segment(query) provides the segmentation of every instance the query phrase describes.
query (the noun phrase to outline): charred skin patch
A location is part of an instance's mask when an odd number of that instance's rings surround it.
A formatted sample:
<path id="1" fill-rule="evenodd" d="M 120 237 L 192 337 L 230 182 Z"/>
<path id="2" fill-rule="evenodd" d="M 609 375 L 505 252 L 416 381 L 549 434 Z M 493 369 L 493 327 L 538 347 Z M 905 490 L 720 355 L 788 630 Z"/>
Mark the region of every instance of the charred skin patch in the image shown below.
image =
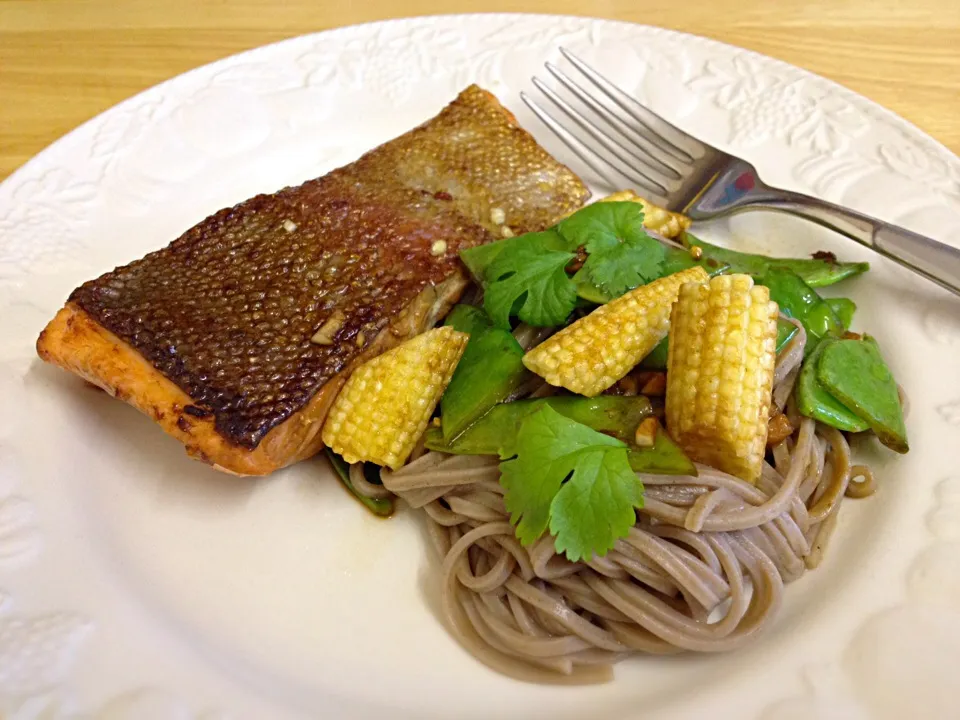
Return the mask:
<path id="1" fill-rule="evenodd" d="M 589 193 L 578 178 L 548 155 L 488 93 L 472 85 L 433 119 L 327 176 L 268 195 L 260 195 L 208 217 L 165 248 L 90 281 L 74 291 L 68 300 L 143 356 L 148 363 L 187 394 L 195 407 L 209 413 L 219 436 L 240 447 L 253 450 L 270 431 L 304 408 L 322 387 L 347 366 L 424 291 L 461 272 L 458 251 L 500 237 L 500 229 L 490 219 L 494 207 L 517 232 L 540 230 L 581 205 Z M 335 311 L 344 317 L 329 345 L 310 341 Z M 185 408 L 187 416 L 207 418 Z"/>

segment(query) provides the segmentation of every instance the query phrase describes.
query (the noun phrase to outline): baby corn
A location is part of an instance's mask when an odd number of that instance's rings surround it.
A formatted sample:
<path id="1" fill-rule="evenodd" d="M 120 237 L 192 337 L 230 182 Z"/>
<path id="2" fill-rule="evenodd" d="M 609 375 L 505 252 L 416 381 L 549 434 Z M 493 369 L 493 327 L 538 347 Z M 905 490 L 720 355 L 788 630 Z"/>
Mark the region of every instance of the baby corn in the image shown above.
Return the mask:
<path id="1" fill-rule="evenodd" d="M 665 337 L 669 328 L 671 307 L 676 299 L 680 287 L 686 283 L 702 283 L 708 281 L 708 274 L 701 267 L 693 267 L 637 288 L 595 310 L 535 347 L 523 357 L 524 365 L 552 385 L 559 386 L 588 397 L 593 397 L 611 386 L 623 377 Z"/>
<path id="2" fill-rule="evenodd" d="M 468 335 L 454 330 L 450 327 L 440 327 L 417 336 L 359 366 L 349 378 L 335 400 L 322 430 L 323 442 L 350 463 L 367 461 L 396 469 L 403 465 L 426 428 L 429 419 L 448 384 L 467 343 Z"/>
<path id="3" fill-rule="evenodd" d="M 692 459 L 722 470 L 755 484 L 759 478 L 765 451 L 774 371 L 778 308 L 766 287 L 756 286 L 748 275 L 717 276 L 705 284 L 687 284 L 682 287 L 672 313 L 668 359 L 666 402 L 667 431 Z"/>
<path id="4" fill-rule="evenodd" d="M 612 194 L 599 200 L 599 202 L 635 202 L 643 205 L 644 217 L 644 227 L 668 238 L 675 238 L 690 227 L 691 222 L 690 218 L 678 213 L 671 212 L 652 203 L 630 190 L 624 190 Z"/>

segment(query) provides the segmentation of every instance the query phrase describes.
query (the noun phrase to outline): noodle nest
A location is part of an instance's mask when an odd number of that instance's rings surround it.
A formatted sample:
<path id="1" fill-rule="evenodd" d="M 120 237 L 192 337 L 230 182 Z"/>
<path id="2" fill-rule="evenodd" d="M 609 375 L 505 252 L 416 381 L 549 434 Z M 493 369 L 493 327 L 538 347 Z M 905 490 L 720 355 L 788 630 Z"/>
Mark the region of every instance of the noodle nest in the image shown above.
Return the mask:
<path id="1" fill-rule="evenodd" d="M 359 491 L 377 496 L 393 493 L 424 513 L 431 541 L 441 558 L 442 609 L 449 629 L 474 656 L 498 671 L 520 679 L 542 682 L 589 683 L 610 680 L 613 664 L 635 653 L 717 652 L 735 649 L 758 634 L 776 613 L 782 601 L 784 585 L 820 563 L 844 497 L 866 497 L 876 489 L 870 468 L 852 464 L 848 444 L 842 433 L 797 414 L 790 401 L 806 340 L 802 328 L 778 357 L 773 400 L 789 417 L 796 432 L 772 449 L 773 464 L 766 464 L 756 486 L 707 466 L 698 465 L 698 477 L 639 474 L 646 488 L 644 507 L 637 511 L 637 523 L 606 556 L 575 564 L 557 553 L 550 535 L 525 548 L 518 542 L 504 504 L 497 457 L 422 452 L 398 472 L 382 472 L 383 487 L 365 482 L 360 464 L 350 474 Z"/>

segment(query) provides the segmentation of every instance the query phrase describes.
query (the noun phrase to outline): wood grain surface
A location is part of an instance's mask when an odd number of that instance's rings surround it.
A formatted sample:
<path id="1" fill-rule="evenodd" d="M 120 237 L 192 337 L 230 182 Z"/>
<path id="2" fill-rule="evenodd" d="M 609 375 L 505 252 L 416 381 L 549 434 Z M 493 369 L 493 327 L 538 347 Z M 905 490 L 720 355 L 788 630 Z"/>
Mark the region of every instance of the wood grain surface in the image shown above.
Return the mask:
<path id="1" fill-rule="evenodd" d="M 459 12 L 516 11 L 589 15 L 663 26 L 713 38 L 776 57 L 839 82 L 903 116 L 960 154 L 960 0 L 719 0 L 598 0 L 590 4 L 565 0 L 461 0 L 457 3 L 417 0 L 0 0 L 0 180 L 74 127 L 133 94 L 190 69 L 234 53 L 285 38 L 339 26 L 394 17 Z"/>

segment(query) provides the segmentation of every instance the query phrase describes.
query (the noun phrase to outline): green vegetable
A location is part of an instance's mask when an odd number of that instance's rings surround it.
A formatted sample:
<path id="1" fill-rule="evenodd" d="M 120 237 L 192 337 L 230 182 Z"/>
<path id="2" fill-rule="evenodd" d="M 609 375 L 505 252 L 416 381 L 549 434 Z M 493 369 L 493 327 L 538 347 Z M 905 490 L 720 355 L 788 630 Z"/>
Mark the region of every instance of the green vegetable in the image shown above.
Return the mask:
<path id="1" fill-rule="evenodd" d="M 720 262 L 703 254 L 699 259 L 694 259 L 689 250 L 677 247 L 665 247 L 665 258 L 661 274 L 664 277 L 695 266 L 701 266 L 711 277 L 729 270 L 729 264 Z"/>
<path id="2" fill-rule="evenodd" d="M 830 307 L 838 319 L 844 331 L 847 331 L 851 327 L 854 315 L 857 308 L 856 304 L 849 298 L 828 298 L 824 300 Z"/>
<path id="3" fill-rule="evenodd" d="M 570 298 L 575 293 L 591 303 L 602 303 L 663 275 L 662 266 L 666 250 L 663 245 L 648 235 L 644 227 L 642 206 L 633 202 L 595 203 L 581 209 L 546 232 L 528 234 L 468 249 L 461 253 L 461 258 L 477 280 L 484 285 L 487 295 L 485 307 L 498 326 L 506 328 L 504 317 L 517 313 L 523 321 L 538 325 L 557 325 L 563 323 L 573 306 Z M 572 280 L 567 277 L 566 267 L 579 247 L 587 253 L 587 258 Z M 488 300 L 492 291 L 495 299 Z"/>
<path id="4" fill-rule="evenodd" d="M 358 493 L 349 476 L 349 466 L 340 456 L 326 447 L 326 454 L 333 468 L 343 484 L 351 494 L 376 515 L 382 517 L 388 517 L 394 513 L 394 504 L 392 498 L 380 499 L 367 497 Z"/>
<path id="5" fill-rule="evenodd" d="M 641 204 L 629 202 L 605 202 L 590 205 L 582 208 L 556 225 L 555 229 L 576 247 L 583 247 L 589 252 L 609 249 L 626 240 L 648 237 L 643 224 L 644 214 Z"/>
<path id="6" fill-rule="evenodd" d="M 531 375 L 522 362 L 524 350 L 509 331 L 492 327 L 486 313 L 478 308 L 459 304 L 448 316 L 445 324 L 470 334 L 469 342 L 440 401 L 443 438 L 448 441 L 457 436 L 494 406 L 510 397 Z"/>
<path id="7" fill-rule="evenodd" d="M 779 354 L 783 349 L 793 338 L 799 331 L 797 327 L 792 323 L 778 318 L 776 346 L 776 353 Z"/>
<path id="8" fill-rule="evenodd" d="M 524 242 L 525 234 L 515 237 L 473 247 L 460 251 L 460 257 L 475 279 L 480 283 L 485 285 L 488 281 L 487 272 L 494 261 L 504 251 Z"/>
<path id="9" fill-rule="evenodd" d="M 853 411 L 829 392 L 818 379 L 818 367 L 823 351 L 827 346 L 841 341 L 834 338 L 826 338 L 816 345 L 804 362 L 797 380 L 795 395 L 798 410 L 801 414 L 843 431 L 852 432 L 860 432 L 868 429 L 869 425 Z"/>
<path id="10" fill-rule="evenodd" d="M 555 548 L 573 562 L 607 553 L 619 538 L 625 537 L 636 522 L 635 508 L 643 507 L 643 486 L 628 462 L 627 447 L 624 443 L 560 415 L 547 404 L 524 419 L 517 434 L 509 437 L 501 450 L 501 483 L 505 489 L 504 501 L 519 538 L 524 545 L 530 545 L 543 535 L 548 527 L 555 540 Z"/>
<path id="11" fill-rule="evenodd" d="M 594 301 L 596 297 L 616 298 L 635 288 L 659 278 L 665 252 L 664 245 L 646 235 L 644 238 L 623 241 L 610 248 L 593 252 L 589 255 L 583 266 L 575 275 L 573 279 L 581 296 Z M 585 286 L 600 291 L 599 293 L 584 291 Z"/>
<path id="12" fill-rule="evenodd" d="M 639 364 L 642 369 L 664 371 L 667 369 L 668 357 L 669 335 L 666 335 L 654 348 Z"/>
<path id="13" fill-rule="evenodd" d="M 665 277 L 695 266 L 701 266 L 711 277 L 727 270 L 729 266 L 704 258 L 696 260 L 692 257 L 689 251 L 681 248 L 663 246 L 659 243 L 663 251 L 663 260 L 657 277 L 647 281 L 649 282 L 660 277 Z M 596 304 L 604 304 L 640 285 L 625 288 L 624 293 L 614 294 L 605 290 L 593 282 L 591 278 L 578 273 L 574 278 L 579 296 Z"/>
<path id="14" fill-rule="evenodd" d="M 490 319 L 484 310 L 476 306 L 464 304 L 457 304 L 447 315 L 444 322 L 444 326 L 451 326 L 456 330 L 472 336 L 479 331 L 492 327 Z"/>
<path id="15" fill-rule="evenodd" d="M 445 441 L 440 432 L 433 429 L 427 430 L 426 445 L 429 449 L 456 454 L 497 454 L 509 437 L 515 436 L 525 418 L 545 405 L 562 415 L 574 421 L 627 442 L 631 442 L 639 423 L 654 412 L 647 397 L 600 396 L 593 398 L 574 396 L 554 396 L 545 398 L 523 400 L 497 405 L 452 442 Z"/>
<path id="16" fill-rule="evenodd" d="M 577 296 L 576 288 L 565 269 L 575 255 L 567 240 L 553 230 L 521 236 L 509 252 L 498 254 L 485 272 L 484 308 L 497 327 L 510 329 L 510 316 L 515 315 L 530 325 L 549 327 L 563 324 L 575 306 Z"/>
<path id="17" fill-rule="evenodd" d="M 647 370 L 658 370 L 663 371 L 667 369 L 669 334 L 640 362 L 640 368 Z M 796 334 L 798 330 L 794 324 L 781 319 L 778 322 L 778 331 L 776 345 L 776 351 L 778 354 Z"/>
<path id="18" fill-rule="evenodd" d="M 576 296 L 591 303 L 602 304 L 643 284 L 696 265 L 702 265 L 711 275 L 722 271 L 727 265 L 711 258 L 694 260 L 688 252 L 679 248 L 667 248 L 648 234 L 643 225 L 643 205 L 631 202 L 594 203 L 581 209 L 546 232 L 527 234 L 461 251 L 461 259 L 485 290 L 484 307 L 497 326 L 507 329 L 510 315 L 515 315 L 532 325 L 551 326 L 562 324 L 577 303 Z M 584 262 L 571 280 L 566 270 L 579 248 L 587 254 Z"/>
<path id="19" fill-rule="evenodd" d="M 631 447 L 627 456 L 633 471 L 655 474 L 682 475 L 697 476 L 697 470 L 692 462 L 662 428 L 658 428 L 653 447 L 647 448 L 637 448 Z"/>
<path id="20" fill-rule="evenodd" d="M 903 415 L 897 385 L 889 368 L 884 361 L 876 341 L 866 335 L 863 340 L 841 340 L 830 344 L 825 347 L 817 367 L 817 378 L 828 391 L 867 422 L 883 444 L 900 453 L 906 453 L 909 449 Z"/>
<path id="21" fill-rule="evenodd" d="M 428 449 L 454 454 L 496 455 L 509 437 L 515 436 L 525 418 L 545 405 L 567 418 L 622 441 L 630 445 L 629 457 L 631 466 L 637 471 L 663 474 L 696 475 L 697 471 L 692 463 L 664 432 L 659 432 L 652 448 L 637 448 L 632 446 L 636 429 L 642 420 L 654 412 L 647 397 L 600 396 L 593 398 L 574 396 L 555 396 L 553 397 L 516 401 L 497 405 L 452 441 L 446 440 L 439 428 L 429 428 L 426 433 L 426 445 Z"/>
<path id="22" fill-rule="evenodd" d="M 592 282 L 589 277 L 579 276 L 579 273 L 573 277 L 575 282 L 577 295 L 588 307 L 592 307 L 596 305 L 605 304 L 616 297 L 606 292 Z"/>
<path id="23" fill-rule="evenodd" d="M 484 308 L 499 328 L 508 329 L 510 315 L 536 326 L 556 326 L 564 323 L 580 298 L 600 305 L 640 285 L 696 265 L 703 267 L 711 275 L 726 271 L 749 273 L 759 280 L 774 265 L 794 270 L 811 288 L 828 285 L 868 270 L 868 263 L 839 263 L 829 259 L 780 259 L 743 253 L 707 244 L 686 232 L 683 240 L 687 246 L 700 246 L 703 256 L 695 261 L 687 250 L 667 248 L 647 234 L 643 226 L 643 210 L 640 204 L 628 202 L 594 203 L 583 208 L 547 231 L 527 234 L 461 251 L 461 259 L 485 290 Z M 584 263 L 571 280 L 566 269 L 581 246 L 588 255 Z"/>
<path id="24" fill-rule="evenodd" d="M 841 335 L 844 330 L 840 321 L 831 308 L 799 275 L 785 267 L 775 266 L 768 269 L 757 281 L 769 288 L 771 297 L 778 305 L 782 313 L 801 322 L 807 332 L 808 342 L 806 353 L 810 353 L 817 342 L 824 337 Z"/>
<path id="25" fill-rule="evenodd" d="M 644 213 L 640 204 L 629 202 L 595 203 L 582 209 L 557 225 L 557 231 L 577 247 L 583 247 L 588 256 L 582 267 L 573 278 L 579 292 L 586 292 L 585 298 L 594 301 L 599 297 L 614 298 L 660 277 L 665 251 L 663 244 L 648 235 L 643 225 Z"/>
<path id="26" fill-rule="evenodd" d="M 795 272 L 811 287 L 824 287 L 867 271 L 870 265 L 866 262 L 850 263 L 843 263 L 830 259 L 789 259 L 773 258 L 761 255 L 744 253 L 720 247 L 705 242 L 686 232 L 682 240 L 686 246 L 700 246 L 703 251 L 702 259 L 711 259 L 717 262 L 729 265 L 729 272 L 750 274 L 758 280 L 773 266 L 785 267 Z"/>

